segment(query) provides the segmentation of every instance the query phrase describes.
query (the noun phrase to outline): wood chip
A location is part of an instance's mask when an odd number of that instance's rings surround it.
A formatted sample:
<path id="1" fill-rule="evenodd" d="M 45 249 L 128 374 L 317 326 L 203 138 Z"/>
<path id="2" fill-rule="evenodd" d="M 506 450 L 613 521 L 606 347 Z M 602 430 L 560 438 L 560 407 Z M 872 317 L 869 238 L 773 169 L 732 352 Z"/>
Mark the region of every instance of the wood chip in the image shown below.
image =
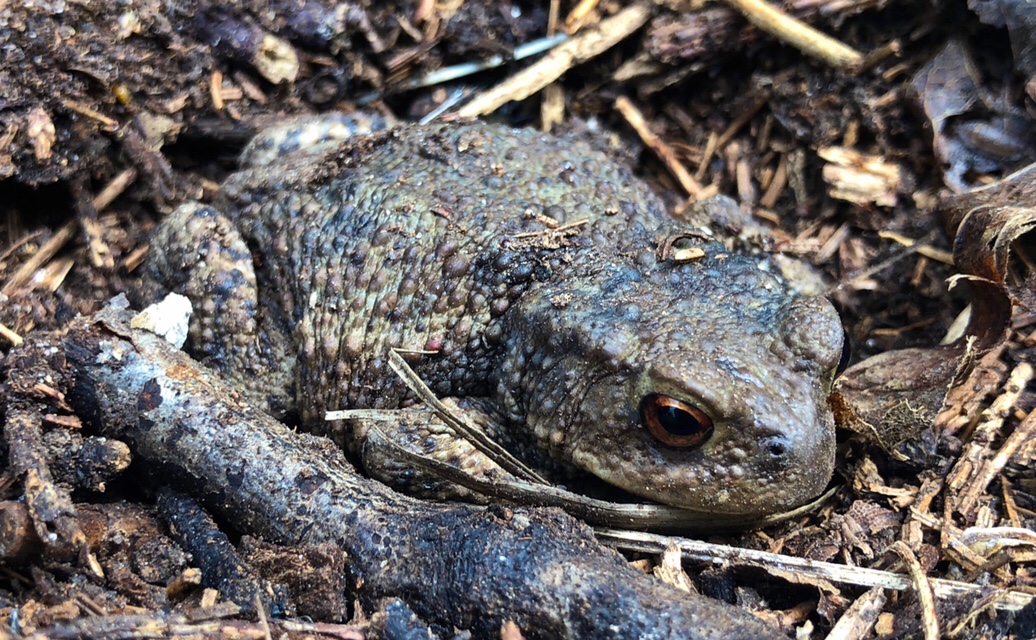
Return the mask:
<path id="1" fill-rule="evenodd" d="M 1023 362 L 1015 367 L 1001 392 L 988 409 L 982 413 L 980 422 L 973 432 L 970 439 L 958 461 L 947 477 L 948 502 L 952 509 L 962 514 L 967 519 L 973 519 L 976 506 L 988 485 L 1005 466 L 1013 454 L 1036 430 L 1036 412 L 1031 412 L 1015 429 L 994 455 L 992 449 L 1010 411 L 1034 376 L 1034 369 L 1029 363 Z"/>
<path id="2" fill-rule="evenodd" d="M 61 103 L 68 109 L 93 120 L 101 124 L 102 128 L 110 132 L 116 132 L 119 128 L 119 122 L 82 103 L 72 100 L 64 99 Z"/>
<path id="3" fill-rule="evenodd" d="M 263 37 L 258 51 L 255 58 L 252 62 L 259 73 L 273 84 L 290 83 L 296 81 L 300 68 L 300 63 L 297 55 L 291 44 L 282 38 L 266 33 Z"/>
<path id="4" fill-rule="evenodd" d="M 92 202 L 95 209 L 99 212 L 105 209 L 130 185 L 136 180 L 138 173 L 135 168 L 130 167 L 122 171 L 113 178 L 93 197 Z"/>
<path id="5" fill-rule="evenodd" d="M 65 257 L 54 260 L 47 265 L 37 274 L 37 287 L 54 294 L 61 286 L 74 265 L 75 261 L 70 257 Z"/>
<path id="6" fill-rule="evenodd" d="M 704 180 L 708 167 L 719 146 L 719 134 L 713 131 L 709 133 L 706 143 L 706 147 L 702 154 L 702 158 L 695 176 L 696 181 L 700 182 Z"/>
<path id="7" fill-rule="evenodd" d="M 500 634 L 500 640 L 523 640 L 524 637 L 519 626 L 512 620 L 508 620 L 501 625 Z"/>
<path id="8" fill-rule="evenodd" d="M 546 131 L 551 131 L 555 126 L 560 124 L 564 121 L 565 109 L 565 92 L 563 86 L 559 83 L 552 83 L 543 89 L 543 98 L 540 109 L 541 121 L 541 130 Z"/>
<path id="9" fill-rule="evenodd" d="M 27 115 L 28 124 L 26 132 L 32 146 L 37 161 L 43 162 L 51 158 L 53 145 L 56 140 L 56 129 L 47 111 L 41 107 L 36 106 Z"/>
<path id="10" fill-rule="evenodd" d="M 12 345 L 16 347 L 23 345 L 23 338 L 17 333 L 0 322 L 0 336 L 6 340 Z"/>
<path id="11" fill-rule="evenodd" d="M 213 108 L 216 112 L 224 110 L 224 102 L 222 92 L 223 74 L 219 70 L 215 70 L 210 74 L 209 89 L 210 96 Z"/>
<path id="12" fill-rule="evenodd" d="M 887 162 L 882 157 L 864 153 L 845 147 L 823 147 L 818 150 L 818 155 L 827 162 L 822 170 L 822 176 L 830 187 L 830 195 L 834 198 L 862 205 L 871 204 L 888 207 L 895 206 L 901 179 L 899 166 Z"/>
<path id="13" fill-rule="evenodd" d="M 70 429 L 77 430 L 81 430 L 83 426 L 81 420 L 75 415 L 64 415 L 49 413 L 43 416 L 44 422 L 61 426 Z"/>
<path id="14" fill-rule="evenodd" d="M 653 568 L 653 574 L 662 581 L 675 587 L 687 593 L 697 593 L 696 587 L 682 567 L 682 554 L 678 545 L 673 543 L 668 545 L 662 554 L 658 565 Z"/>
<path id="15" fill-rule="evenodd" d="M 9 297 L 26 285 L 37 271 L 69 241 L 74 237 L 78 224 L 73 220 L 68 222 L 57 230 L 51 238 L 32 256 L 11 275 L 0 291 L 4 295 Z"/>
<path id="16" fill-rule="evenodd" d="M 787 167 L 787 155 L 781 154 L 777 167 L 769 184 L 759 202 L 760 206 L 767 209 L 772 209 L 787 185 L 788 180 Z"/>

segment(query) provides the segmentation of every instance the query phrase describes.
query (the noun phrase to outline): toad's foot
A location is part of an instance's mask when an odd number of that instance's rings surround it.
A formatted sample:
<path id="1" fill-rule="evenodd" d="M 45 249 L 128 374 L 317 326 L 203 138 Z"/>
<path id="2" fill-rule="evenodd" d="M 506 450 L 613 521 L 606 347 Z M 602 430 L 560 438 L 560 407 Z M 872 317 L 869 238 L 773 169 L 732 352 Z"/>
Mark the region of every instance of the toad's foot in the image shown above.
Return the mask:
<path id="1" fill-rule="evenodd" d="M 513 476 L 469 441 L 457 433 L 428 408 L 412 407 L 404 409 L 382 412 L 384 419 L 367 417 L 350 420 L 349 433 L 361 443 L 359 449 L 361 463 L 368 474 L 405 493 L 426 498 L 463 500 L 482 504 L 488 500 L 486 496 L 445 479 L 433 469 L 420 468 L 396 452 L 400 449 L 427 460 L 451 466 L 478 481 L 491 483 L 516 480 Z M 442 403 L 456 415 L 463 415 L 468 426 L 485 431 L 481 426 L 488 418 L 468 402 L 446 398 Z"/>
<path id="2" fill-rule="evenodd" d="M 262 326 L 262 315 L 257 313 L 259 302 L 256 279 L 250 251 L 231 221 L 212 208 L 191 202 L 180 207 L 160 226 L 153 237 L 144 280 L 143 300 L 156 300 L 171 292 L 180 293 L 189 299 L 195 310 L 190 322 L 189 343 L 192 353 L 204 363 L 240 382 L 248 398 L 265 398 L 264 410 L 280 418 L 294 409 L 294 356 L 286 352 L 288 341 L 275 326 Z"/>

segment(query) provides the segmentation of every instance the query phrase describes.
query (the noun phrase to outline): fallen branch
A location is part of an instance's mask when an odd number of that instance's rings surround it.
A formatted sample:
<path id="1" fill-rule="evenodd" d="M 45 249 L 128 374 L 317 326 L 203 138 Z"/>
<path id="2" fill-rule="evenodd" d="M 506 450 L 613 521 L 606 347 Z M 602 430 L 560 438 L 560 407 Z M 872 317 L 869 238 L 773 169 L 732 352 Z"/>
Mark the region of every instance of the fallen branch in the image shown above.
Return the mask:
<path id="1" fill-rule="evenodd" d="M 778 637 L 778 633 L 737 609 L 682 592 L 634 570 L 619 555 L 598 545 L 589 528 L 554 508 L 493 508 L 432 504 L 408 498 L 355 473 L 339 450 L 325 439 L 299 434 L 238 401 L 229 387 L 153 334 L 130 328 L 124 303 L 75 322 L 60 344 L 78 379 L 70 400 L 83 416 L 92 416 L 108 436 L 121 438 L 166 482 L 195 497 L 245 532 L 278 544 L 310 546 L 332 543 L 347 553 L 350 584 L 368 611 L 384 597 L 401 597 L 420 616 L 443 630 L 469 629 L 477 636 L 495 636 L 504 623 L 514 621 L 527 638 L 584 637 L 743 638 Z"/>

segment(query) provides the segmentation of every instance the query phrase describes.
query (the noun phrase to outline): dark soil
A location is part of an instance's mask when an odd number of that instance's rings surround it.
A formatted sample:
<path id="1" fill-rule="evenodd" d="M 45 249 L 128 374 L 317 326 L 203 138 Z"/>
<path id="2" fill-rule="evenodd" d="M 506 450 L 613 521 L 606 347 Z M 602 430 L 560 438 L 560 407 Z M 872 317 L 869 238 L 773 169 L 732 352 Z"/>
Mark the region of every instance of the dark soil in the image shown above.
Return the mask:
<path id="1" fill-rule="evenodd" d="M 1023 27 L 986 25 L 960 1 L 888 0 L 857 14 L 828 6 L 789 9 L 862 53 L 897 42 L 897 52 L 852 75 L 800 54 L 719 5 L 656 7 L 647 26 L 606 52 L 568 72 L 548 90 L 489 115 L 520 126 L 540 126 L 543 111 L 563 105 L 559 128 L 609 136 L 677 211 L 687 198 L 678 183 L 612 105 L 626 95 L 700 183 L 737 198 L 775 233 L 777 248 L 812 263 L 827 281 L 852 346 L 852 363 L 892 350 L 937 345 L 969 300 L 966 287 L 949 289 L 955 270 L 941 202 L 962 186 L 988 184 L 1033 161 L 1033 83 L 1008 38 Z M 135 288 L 135 273 L 155 221 L 186 199 L 205 198 L 231 169 L 250 133 L 280 115 L 366 108 L 401 120 L 420 119 L 457 90 L 475 94 L 529 65 L 511 58 L 514 48 L 545 36 L 551 23 L 550 3 L 363 1 L 335 12 L 321 0 L 0 2 L 0 324 L 20 337 L 37 330 L 61 330 L 76 315 L 97 312 L 112 296 Z M 902 570 L 892 544 L 902 540 L 928 576 L 1012 588 L 1032 588 L 1031 537 L 1036 510 L 1035 445 L 1023 441 L 988 483 L 973 490 L 980 466 L 990 463 L 1036 405 L 1031 372 L 1034 311 L 1015 307 L 1009 339 L 985 358 L 951 394 L 949 408 L 892 453 L 859 434 L 845 433 L 837 478 L 841 487 L 819 512 L 763 530 L 721 539 L 734 545 L 830 562 Z M 0 618 L 8 631 L 46 633 L 81 615 L 143 614 L 171 605 L 178 611 L 205 604 L 205 594 L 183 574 L 187 566 L 140 489 L 141 470 L 76 487 L 75 500 L 89 517 L 116 519 L 100 527 L 110 532 L 99 545 L 105 578 L 84 567 L 82 558 L 54 558 L 35 546 L 1 563 Z M 761 616 L 787 631 L 811 624 L 816 636 L 827 632 L 865 588 L 803 578 L 796 584 L 754 569 L 686 565 L 700 591 L 762 612 Z M 981 101 L 943 119 L 934 116 L 932 84 L 918 87 L 917 75 L 950 41 L 969 51 Z M 1032 637 L 1031 606 L 1021 613 L 992 609 L 967 618 L 979 606 L 972 596 L 937 600 L 938 621 L 943 632 L 962 624 L 960 637 Z M 896 184 L 884 182 L 856 202 L 832 193 L 830 166 L 819 150 L 838 146 L 860 154 L 850 168 L 864 167 L 868 158 L 899 168 Z M 913 591 L 891 592 L 871 637 L 922 637 L 922 605 Z M 503 55 L 504 65 L 448 84 L 410 90 L 408 82 L 434 69 Z M 274 33 L 299 57 L 294 82 L 273 82 L 262 58 L 262 35 Z M 1019 527 L 1022 543 L 979 551 L 961 531 L 970 527 Z M 7 467 L 3 499 L 16 502 L 23 493 L 22 477 Z M 149 555 L 135 555 L 112 539 L 111 526 L 145 546 Z M 626 5 L 606 1 L 589 13 L 584 30 Z M 1026 282 L 1025 261 L 1013 260 L 1004 275 L 1010 284 Z M 111 202 L 98 197 L 113 181 L 122 185 Z M 12 353 L 14 337 L 0 334 L 0 353 Z M 49 435 L 52 449 L 82 445 Z M 216 523 L 238 543 L 236 523 Z M 47 243 L 71 222 L 67 241 Z M 561 26 L 571 3 L 561 3 Z"/>

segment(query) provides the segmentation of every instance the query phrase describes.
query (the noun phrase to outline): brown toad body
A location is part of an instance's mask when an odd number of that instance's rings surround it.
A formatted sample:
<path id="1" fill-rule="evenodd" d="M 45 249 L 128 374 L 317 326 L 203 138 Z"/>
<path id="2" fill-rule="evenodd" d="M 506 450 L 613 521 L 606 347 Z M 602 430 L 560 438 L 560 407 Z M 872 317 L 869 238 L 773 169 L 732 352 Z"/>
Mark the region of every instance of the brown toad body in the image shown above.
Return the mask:
<path id="1" fill-rule="evenodd" d="M 169 289 L 186 294 L 196 306 L 190 336 L 195 353 L 238 383 L 248 398 L 277 415 L 291 414 L 359 451 L 363 435 L 321 421 L 328 408 L 398 408 L 413 399 L 386 361 L 390 349 L 405 350 L 407 361 L 438 396 L 456 398 L 491 434 L 536 466 L 589 473 L 634 494 L 706 513 L 769 514 L 800 504 L 820 492 L 832 473 L 835 437 L 827 398 L 844 337 L 837 315 L 825 298 L 795 295 L 760 256 L 741 255 L 670 216 L 650 190 L 625 168 L 580 141 L 475 122 L 398 128 L 289 154 L 230 176 L 211 207 L 187 205 L 160 225 L 144 277 L 151 297 Z M 705 250 L 702 259 L 680 262 L 655 255 L 660 238 L 679 235 Z M 712 209 L 734 206 L 720 199 Z"/>

